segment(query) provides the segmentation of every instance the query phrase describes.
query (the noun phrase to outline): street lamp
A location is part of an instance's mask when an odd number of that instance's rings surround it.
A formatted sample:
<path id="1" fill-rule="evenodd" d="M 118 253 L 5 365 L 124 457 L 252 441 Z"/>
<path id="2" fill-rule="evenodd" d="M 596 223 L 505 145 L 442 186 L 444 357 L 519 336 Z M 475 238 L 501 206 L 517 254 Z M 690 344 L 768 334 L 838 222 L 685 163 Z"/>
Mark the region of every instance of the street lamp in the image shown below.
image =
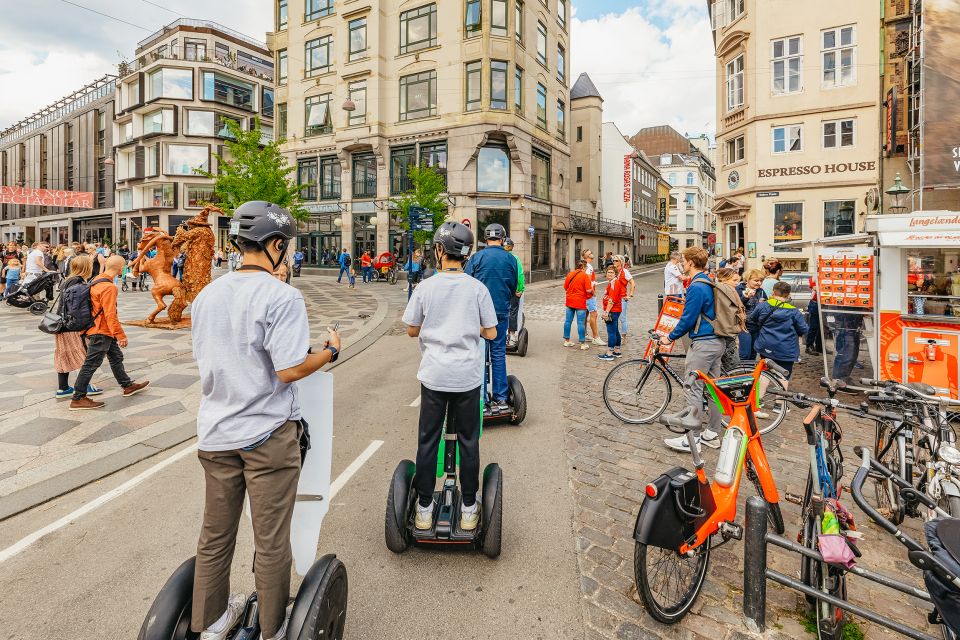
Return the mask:
<path id="1" fill-rule="evenodd" d="M 333 221 L 334 226 L 338 228 L 338 229 L 342 227 L 343 222 L 341 218 L 337 217 Z"/>
<path id="2" fill-rule="evenodd" d="M 902 184 L 902 180 L 899 171 L 895 176 L 894 184 L 884 192 L 893 198 L 895 203 L 894 206 L 889 207 L 890 211 L 896 210 L 897 213 L 903 213 L 906 208 L 902 203 L 902 199 L 906 193 L 910 193 L 910 190 Z"/>

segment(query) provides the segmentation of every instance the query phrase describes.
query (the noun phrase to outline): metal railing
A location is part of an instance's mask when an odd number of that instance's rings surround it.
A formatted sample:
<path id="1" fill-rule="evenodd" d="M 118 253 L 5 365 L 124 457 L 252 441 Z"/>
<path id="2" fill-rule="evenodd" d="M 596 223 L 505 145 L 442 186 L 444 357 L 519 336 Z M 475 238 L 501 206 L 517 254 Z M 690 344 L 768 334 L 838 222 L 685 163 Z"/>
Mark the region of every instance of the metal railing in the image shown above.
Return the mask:
<path id="1" fill-rule="evenodd" d="M 571 226 L 574 232 L 596 235 L 629 238 L 633 237 L 632 225 L 599 217 L 588 216 L 571 212 L 570 216 Z"/>
<path id="2" fill-rule="evenodd" d="M 368 178 L 366 179 L 362 179 L 354 180 L 353 185 L 353 198 L 376 198 L 377 184 L 376 178 Z"/>
<path id="3" fill-rule="evenodd" d="M 121 78 L 145 68 L 161 60 L 177 60 L 210 63 L 247 75 L 270 82 L 274 82 L 274 71 L 273 67 L 236 56 L 234 52 L 227 56 L 217 54 L 208 47 L 185 47 L 178 45 L 174 47 L 167 45 L 159 45 L 154 49 L 139 55 L 132 61 L 118 63 L 118 74 Z"/>
<path id="4" fill-rule="evenodd" d="M 197 19 L 181 18 L 166 25 L 149 36 L 137 43 L 137 49 L 139 49 L 160 37 L 182 26 L 198 28 L 208 28 L 222 33 L 261 49 L 267 49 L 266 44 L 232 29 L 213 21 Z"/>

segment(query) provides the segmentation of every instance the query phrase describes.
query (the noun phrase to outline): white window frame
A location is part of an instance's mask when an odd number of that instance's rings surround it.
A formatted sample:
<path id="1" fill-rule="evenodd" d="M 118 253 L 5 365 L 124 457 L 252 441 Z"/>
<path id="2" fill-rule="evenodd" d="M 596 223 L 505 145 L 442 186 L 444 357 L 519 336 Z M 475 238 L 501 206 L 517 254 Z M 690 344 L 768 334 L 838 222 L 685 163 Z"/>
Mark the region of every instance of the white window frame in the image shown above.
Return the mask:
<path id="1" fill-rule="evenodd" d="M 821 86 L 826 89 L 853 86 L 857 85 L 857 38 L 856 25 L 844 25 L 828 29 L 822 30 L 820 35 L 821 55 Z M 850 51 L 850 76 L 848 81 L 844 81 L 841 64 L 844 51 Z M 828 67 L 827 60 L 833 58 L 833 80 L 827 80 Z M 851 36 L 848 44 L 842 44 L 841 39 L 845 29 L 850 29 Z M 830 47 L 825 46 L 825 40 L 828 34 L 833 34 L 834 46 Z"/>
<path id="2" fill-rule="evenodd" d="M 726 11 L 727 25 L 733 22 L 745 13 L 745 0 L 726 0 Z"/>
<path id="3" fill-rule="evenodd" d="M 773 95 L 778 96 L 803 92 L 803 37 L 798 35 L 776 39 L 771 41 L 771 90 Z M 793 76 L 790 68 L 792 63 L 796 63 L 796 75 L 797 85 L 796 89 L 791 89 L 789 83 Z M 782 65 L 781 74 L 782 88 L 777 88 L 777 64 Z M 795 41 L 797 45 L 796 53 L 790 53 L 790 45 Z M 776 53 L 777 44 L 781 45 L 780 56 Z"/>
<path id="4" fill-rule="evenodd" d="M 821 124 L 821 138 L 822 148 L 826 150 L 843 149 L 855 148 L 856 144 L 857 128 L 856 118 L 851 117 L 833 120 L 823 121 Z M 851 143 L 846 145 L 842 144 L 842 122 L 851 122 Z M 826 130 L 828 125 L 835 125 L 835 130 L 833 134 L 834 140 L 834 145 L 827 145 L 827 135 Z"/>
<path id="5" fill-rule="evenodd" d="M 740 135 L 725 141 L 725 148 L 726 156 L 725 158 L 726 164 L 733 164 L 745 160 L 745 135 Z M 732 148 L 733 153 L 730 152 Z M 739 145 L 737 144 L 739 140 Z"/>
<path id="6" fill-rule="evenodd" d="M 791 124 L 785 125 L 775 126 L 771 128 L 771 152 L 776 155 L 801 152 L 804 150 L 803 141 L 803 128 L 802 124 Z M 776 151 L 776 132 L 779 130 L 784 130 L 784 150 L 780 151 Z M 796 130 L 799 141 L 799 149 L 790 149 L 790 143 L 792 130 Z"/>
<path id="7" fill-rule="evenodd" d="M 745 57 L 742 53 L 726 63 L 725 67 L 726 89 L 726 103 L 728 112 L 741 107 L 745 104 L 744 68 L 745 62 Z M 737 91 L 739 91 L 739 101 L 736 103 L 737 97 Z M 737 70 L 737 63 L 741 67 Z"/>

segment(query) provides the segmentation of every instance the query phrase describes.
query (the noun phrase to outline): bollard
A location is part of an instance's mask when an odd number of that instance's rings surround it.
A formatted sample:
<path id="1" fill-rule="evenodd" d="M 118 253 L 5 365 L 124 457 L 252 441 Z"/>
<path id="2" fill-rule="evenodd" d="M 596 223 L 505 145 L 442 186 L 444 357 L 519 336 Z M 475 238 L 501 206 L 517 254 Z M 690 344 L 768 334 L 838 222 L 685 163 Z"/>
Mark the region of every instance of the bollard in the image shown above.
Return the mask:
<path id="1" fill-rule="evenodd" d="M 657 298 L 658 312 L 658 316 L 662 311 L 662 310 L 664 303 L 664 294 L 659 294 Z"/>
<path id="2" fill-rule="evenodd" d="M 765 500 L 758 496 L 752 496 L 747 499 L 744 541 L 744 583 L 743 612 L 747 620 L 748 627 L 755 632 L 763 632 L 765 627 L 766 583 L 767 549 L 766 537 L 768 517 L 768 507 Z"/>

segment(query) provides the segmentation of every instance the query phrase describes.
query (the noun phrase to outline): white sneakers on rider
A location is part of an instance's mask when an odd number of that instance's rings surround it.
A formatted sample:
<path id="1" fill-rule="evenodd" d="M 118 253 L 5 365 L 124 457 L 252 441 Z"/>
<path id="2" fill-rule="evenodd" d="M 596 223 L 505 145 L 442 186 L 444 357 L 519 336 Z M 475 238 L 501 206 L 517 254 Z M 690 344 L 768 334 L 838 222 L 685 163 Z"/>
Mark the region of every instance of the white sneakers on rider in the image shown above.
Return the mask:
<path id="1" fill-rule="evenodd" d="M 223 614 L 217 621 L 200 634 L 200 640 L 225 640 L 232 629 L 236 626 L 244 612 L 247 598 L 243 593 L 235 593 L 230 595 L 226 611 Z"/>
<path id="2" fill-rule="evenodd" d="M 461 507 L 460 528 L 465 531 L 472 531 L 477 527 L 480 517 L 480 500 L 475 500 L 474 504 L 469 507 L 461 503 Z"/>
<path id="3" fill-rule="evenodd" d="M 422 531 L 431 529 L 433 524 L 433 515 L 436 502 L 432 500 L 429 506 L 426 507 L 422 506 L 418 500 L 416 505 L 415 528 Z"/>
<path id="4" fill-rule="evenodd" d="M 701 450 L 700 445 L 705 445 L 711 448 L 718 449 L 722 440 L 717 433 L 709 429 L 704 429 L 700 435 L 695 439 L 698 447 L 698 454 Z M 690 453 L 689 441 L 686 435 L 664 440 L 665 445 L 672 450 L 684 453 Z"/>

